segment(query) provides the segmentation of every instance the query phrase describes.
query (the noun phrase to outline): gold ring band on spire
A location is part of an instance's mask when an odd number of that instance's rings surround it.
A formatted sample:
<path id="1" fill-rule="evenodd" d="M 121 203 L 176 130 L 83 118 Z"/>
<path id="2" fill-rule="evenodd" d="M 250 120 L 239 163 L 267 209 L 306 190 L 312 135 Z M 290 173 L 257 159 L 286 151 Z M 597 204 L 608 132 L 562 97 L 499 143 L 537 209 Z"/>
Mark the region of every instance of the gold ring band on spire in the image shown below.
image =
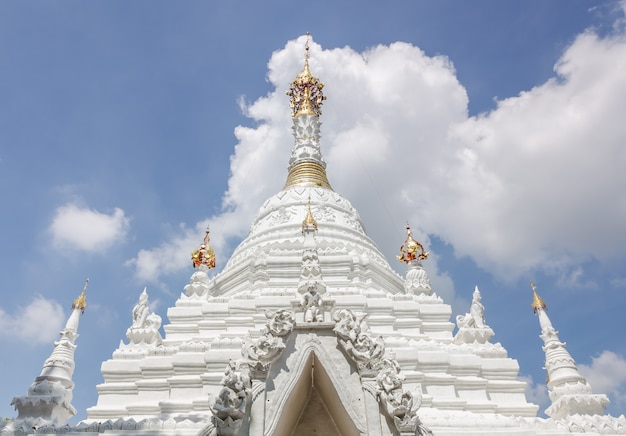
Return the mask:
<path id="1" fill-rule="evenodd" d="M 332 190 L 326 174 L 325 168 L 320 163 L 307 161 L 297 163 L 290 168 L 284 188 L 285 189 L 298 185 L 313 186 L 317 186 Z"/>

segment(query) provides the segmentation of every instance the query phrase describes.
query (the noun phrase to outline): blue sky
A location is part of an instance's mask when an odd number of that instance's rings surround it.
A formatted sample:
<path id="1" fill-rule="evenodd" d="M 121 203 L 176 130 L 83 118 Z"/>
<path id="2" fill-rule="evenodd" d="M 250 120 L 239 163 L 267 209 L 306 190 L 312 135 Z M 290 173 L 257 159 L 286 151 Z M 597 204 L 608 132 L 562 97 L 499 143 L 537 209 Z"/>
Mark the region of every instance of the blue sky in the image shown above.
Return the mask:
<path id="1" fill-rule="evenodd" d="M 156 310 L 167 324 L 166 309 L 175 302 L 192 272 L 187 256 L 202 237 L 205 224 L 210 221 L 220 269 L 245 232 L 260 204 L 283 185 L 291 143 L 286 88 L 302 65 L 303 34 L 312 32 L 311 68 L 326 84 L 321 144 L 332 185 L 355 204 L 369 233 L 392 263 L 408 220 L 433 254 L 426 265 L 436 290 L 459 314 L 467 310 L 474 286 L 478 284 L 495 337 L 520 364 L 520 375 L 531 381 L 531 399 L 545 406 L 543 359 L 538 322 L 532 314 L 529 279 L 534 279 L 563 340 L 596 391 L 610 394 L 612 414 L 622 414 L 626 392 L 626 349 L 621 318 L 626 306 L 626 197 L 624 193 L 626 156 L 626 38 L 623 3 L 573 0 L 511 2 L 479 1 L 318 2 L 309 6 L 298 2 L 0 1 L 0 333 L 0 416 L 13 416 L 11 397 L 24 394 L 40 370 L 87 276 L 90 280 L 87 311 L 81 320 L 76 358 L 74 401 L 80 419 L 96 401 L 95 385 L 102 382 L 99 364 L 110 357 L 130 324 L 130 311 L 145 285 Z"/>

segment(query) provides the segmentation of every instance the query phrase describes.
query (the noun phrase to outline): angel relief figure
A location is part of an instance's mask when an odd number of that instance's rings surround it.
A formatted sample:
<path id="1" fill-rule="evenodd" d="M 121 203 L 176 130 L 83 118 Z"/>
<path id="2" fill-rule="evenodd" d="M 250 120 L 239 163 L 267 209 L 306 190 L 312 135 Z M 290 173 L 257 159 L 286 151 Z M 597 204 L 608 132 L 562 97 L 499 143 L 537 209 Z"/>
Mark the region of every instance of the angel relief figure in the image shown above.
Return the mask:
<path id="1" fill-rule="evenodd" d="M 470 312 L 463 315 L 457 315 L 457 324 L 459 328 L 465 327 L 474 328 L 487 328 L 484 313 L 485 309 L 481 302 L 481 296 L 479 291 L 477 286 L 473 294 L 472 302 L 470 308 Z"/>
<path id="2" fill-rule="evenodd" d="M 305 322 L 322 322 L 324 318 L 323 312 L 321 307 L 322 305 L 322 300 L 321 295 L 317 291 L 317 286 L 313 283 L 309 283 L 306 293 L 302 297 L 302 299 L 300 303 L 300 307 L 304 310 L 305 314 L 304 316 Z"/>
<path id="3" fill-rule="evenodd" d="M 148 328 L 158 330 L 161 325 L 161 320 L 160 316 L 150 312 L 148 301 L 148 295 L 145 287 L 143 291 L 140 295 L 139 299 L 132 311 L 132 316 L 133 320 L 131 328 L 132 329 Z"/>

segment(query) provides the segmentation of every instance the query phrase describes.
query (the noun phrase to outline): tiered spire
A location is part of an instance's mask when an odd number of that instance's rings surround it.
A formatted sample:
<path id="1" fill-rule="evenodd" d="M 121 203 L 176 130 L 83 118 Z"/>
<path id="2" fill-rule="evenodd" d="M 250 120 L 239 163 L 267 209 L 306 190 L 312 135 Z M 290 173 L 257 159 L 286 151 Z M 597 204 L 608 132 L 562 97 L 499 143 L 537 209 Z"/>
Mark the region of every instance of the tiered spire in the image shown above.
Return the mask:
<path id="1" fill-rule="evenodd" d="M 429 252 L 426 252 L 422 244 L 418 242 L 413 238 L 411 230 L 408 223 L 406 226 L 407 233 L 407 237 L 403 244 L 401 245 L 400 250 L 400 254 L 396 257 L 402 262 L 409 263 L 412 261 L 417 260 L 419 261 L 428 259 Z"/>
<path id="2" fill-rule="evenodd" d="M 300 309 L 304 312 L 304 322 L 319 322 L 324 321 L 324 315 L 327 309 L 331 308 L 334 303 L 330 300 L 323 299 L 326 292 L 326 285 L 322 277 L 322 273 L 317 252 L 317 247 L 315 241 L 315 234 L 317 231 L 317 223 L 311 211 L 311 197 L 308 198 L 306 214 L 302 223 L 302 233 L 304 240 L 302 254 L 302 265 L 300 268 L 300 282 L 298 285 L 298 293 L 302 296 L 299 305 Z"/>
<path id="3" fill-rule="evenodd" d="M 541 338 L 544 343 L 543 350 L 546 356 L 545 363 L 545 368 L 547 372 L 547 385 L 552 405 L 546 409 L 546 414 L 554 419 L 569 421 L 573 420 L 578 421 L 584 416 L 603 415 L 604 409 L 609 402 L 608 398 L 602 394 L 592 394 L 591 387 L 583 376 L 579 373 L 575 361 L 566 349 L 566 344 L 559 340 L 558 333 L 554 328 L 546 312 L 547 306 L 538 294 L 536 286 L 531 279 L 530 283 L 533 291 L 533 299 L 532 308 L 539 318 L 541 329 Z"/>
<path id="4" fill-rule="evenodd" d="M 287 94 L 290 98 L 290 107 L 292 111 L 293 125 L 292 129 L 295 139 L 295 143 L 290 160 L 288 177 L 284 189 L 294 186 L 318 186 L 328 189 L 332 189 L 326 175 L 326 164 L 322 158 L 319 144 L 320 136 L 320 125 L 321 105 L 326 98 L 322 91 L 324 84 L 311 74 L 309 67 L 309 37 L 308 32 L 305 47 L 305 54 L 304 67 L 292 83 Z"/>
<path id="5" fill-rule="evenodd" d="M 72 305 L 72 312 L 66 323 L 65 328 L 60 333 L 60 340 L 54 343 L 55 347 L 49 358 L 45 361 L 41 372 L 30 387 L 26 396 L 15 397 L 12 403 L 18 411 L 18 416 L 13 424 L 14 429 L 25 427 L 29 429 L 49 425 L 53 425 L 59 427 L 65 425 L 76 412 L 75 408 L 71 405 L 73 386 L 72 377 L 75 365 L 74 360 L 75 344 L 80 316 L 86 308 L 85 292 L 89 281 L 87 278 L 81 293 Z"/>
<path id="6" fill-rule="evenodd" d="M 216 257 L 213 249 L 210 245 L 210 228 L 211 227 L 207 226 L 204 238 L 203 243 L 199 246 L 192 252 L 191 257 L 194 268 L 196 268 L 202 265 L 209 269 L 215 268 L 216 264 Z"/>
<path id="7" fill-rule="evenodd" d="M 396 257 L 399 261 L 404 262 L 408 265 L 408 269 L 405 280 L 405 290 L 407 294 L 416 295 L 424 294 L 429 296 L 432 292 L 432 288 L 426 272 L 423 268 L 421 261 L 428 258 L 429 253 L 425 251 L 424 246 L 413 238 L 408 222 L 406 226 L 407 236 L 400 248 L 400 254 Z"/>

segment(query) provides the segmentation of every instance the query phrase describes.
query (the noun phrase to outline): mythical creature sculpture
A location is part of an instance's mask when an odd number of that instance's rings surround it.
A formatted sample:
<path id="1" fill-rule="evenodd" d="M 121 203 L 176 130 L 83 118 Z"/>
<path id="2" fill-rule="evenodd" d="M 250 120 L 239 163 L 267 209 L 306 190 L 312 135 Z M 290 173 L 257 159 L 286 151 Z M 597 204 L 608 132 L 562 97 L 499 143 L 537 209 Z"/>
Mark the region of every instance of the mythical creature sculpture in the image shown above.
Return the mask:
<path id="1" fill-rule="evenodd" d="M 133 324 L 131 328 L 140 328 L 144 329 L 149 328 L 157 330 L 161 327 L 161 317 L 155 314 L 150 312 L 148 301 L 148 295 L 145 287 L 143 291 L 140 295 L 139 299 L 132 311 Z"/>
<path id="2" fill-rule="evenodd" d="M 371 336 L 364 332 L 365 328 L 364 322 L 365 316 L 358 318 L 350 309 L 341 309 L 335 317 L 336 324 L 334 330 L 338 338 L 340 344 L 348 355 L 354 360 L 357 365 L 359 372 L 367 372 L 375 370 L 380 366 L 380 363 L 385 351 L 384 341 L 381 336 L 374 339 Z"/>
<path id="3" fill-rule="evenodd" d="M 478 328 L 486 328 L 487 326 L 485 320 L 484 313 L 485 309 L 481 302 L 481 296 L 479 291 L 476 286 L 473 296 L 472 302 L 470 308 L 470 312 L 463 315 L 457 315 L 457 324 L 459 328 L 463 327 Z"/>
<path id="4" fill-rule="evenodd" d="M 308 290 L 303 296 L 299 306 L 305 311 L 304 318 L 305 322 L 321 322 L 324 320 L 324 316 L 322 308 L 322 299 L 321 295 L 317 291 L 317 287 L 313 284 L 309 283 Z"/>
<path id="5" fill-rule="evenodd" d="M 294 313 L 288 310 L 281 309 L 274 312 L 267 312 L 266 316 L 268 319 L 266 326 L 267 331 L 273 335 L 281 337 L 286 335 L 292 331 L 295 325 L 295 320 Z"/>
<path id="6" fill-rule="evenodd" d="M 140 295 L 137 303 L 132 310 L 132 324 L 127 330 L 126 335 L 130 344 L 141 345 L 139 344 L 154 346 L 159 345 L 162 340 L 159 331 L 162 320 L 160 316 L 150 311 L 149 307 L 147 290 L 145 287 L 143 291 Z"/>
<path id="7" fill-rule="evenodd" d="M 293 329 L 295 325 L 295 320 L 294 313 L 290 311 L 281 309 L 275 312 L 270 312 L 266 313 L 268 320 L 265 329 L 261 332 L 261 336 L 253 340 L 248 341 L 242 348 L 242 356 L 247 359 L 249 364 L 254 368 L 261 371 L 267 371 L 270 365 L 279 355 L 285 347 L 285 345 L 283 337 L 288 335 Z"/>
<path id="8" fill-rule="evenodd" d="M 464 315 L 458 315 L 456 319 L 458 328 L 459 329 L 453 341 L 458 344 L 465 343 L 475 343 L 484 344 L 490 341 L 493 336 L 493 331 L 486 323 L 484 313 L 485 309 L 481 302 L 481 296 L 477 286 L 474 291 L 472 301 L 469 312 Z"/>
<path id="9" fill-rule="evenodd" d="M 383 359 L 381 363 L 381 368 L 376 380 L 378 386 L 377 390 L 378 398 L 386 414 L 393 419 L 394 424 L 399 432 L 412 431 L 417 435 L 428 436 L 433 434 L 427 427 L 422 424 L 417 415 L 416 411 L 421 404 L 421 395 L 412 393 L 403 389 L 403 385 L 404 377 L 401 373 L 401 369 L 397 361 L 390 359 Z"/>
<path id="10" fill-rule="evenodd" d="M 224 377 L 222 379 L 223 387 L 218 394 L 215 402 L 211 409 L 213 416 L 213 420 L 218 436 L 236 435 L 243 423 L 251 388 L 251 382 L 249 376 L 241 369 L 241 363 L 231 360 L 227 366 Z"/>
<path id="11" fill-rule="evenodd" d="M 259 370 L 266 370 L 269 366 L 279 355 L 285 347 L 285 345 L 282 338 L 274 336 L 271 334 L 262 334 L 260 337 L 253 341 L 245 344 L 242 348 L 242 355 L 249 361 L 250 365 Z"/>

